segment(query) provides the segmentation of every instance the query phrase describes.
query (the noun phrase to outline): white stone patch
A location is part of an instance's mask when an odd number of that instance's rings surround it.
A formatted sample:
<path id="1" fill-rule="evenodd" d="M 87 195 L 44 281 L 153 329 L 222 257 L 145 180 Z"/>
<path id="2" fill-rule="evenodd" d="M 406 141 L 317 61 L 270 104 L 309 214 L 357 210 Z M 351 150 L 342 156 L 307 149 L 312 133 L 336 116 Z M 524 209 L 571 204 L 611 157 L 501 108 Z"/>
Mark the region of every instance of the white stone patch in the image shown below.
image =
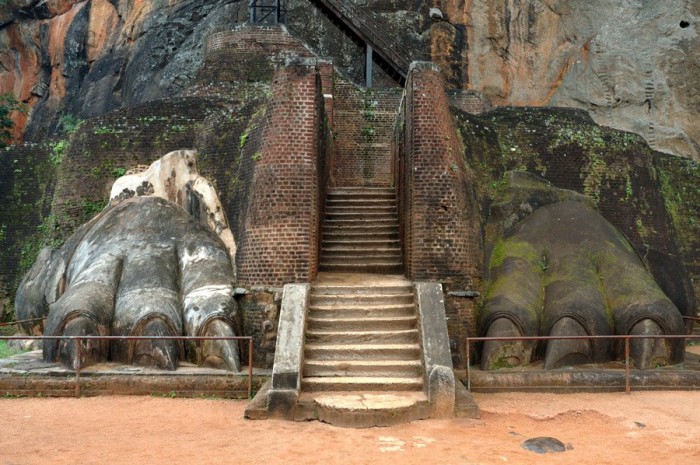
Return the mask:
<path id="1" fill-rule="evenodd" d="M 153 188 L 147 195 L 157 196 L 172 202 L 187 210 L 189 192 L 194 192 L 200 199 L 205 211 L 202 217 L 202 222 L 218 235 L 224 243 L 228 251 L 232 264 L 235 264 L 236 248 L 236 243 L 228 224 L 223 206 L 218 197 L 216 190 L 211 182 L 199 174 L 196 165 L 196 158 L 197 152 L 192 150 L 178 150 L 165 155 L 151 164 L 145 171 L 120 177 L 113 184 L 110 195 L 111 204 L 119 203 L 121 194 L 130 192 L 136 195 L 137 189 L 145 183 Z"/>
<path id="2" fill-rule="evenodd" d="M 233 296 L 233 289 L 231 285 L 207 285 L 209 286 L 204 286 L 189 292 L 185 298 L 185 305 L 187 305 L 191 299 L 206 298 L 210 297 L 214 295 L 223 295 L 231 297 Z"/>
<path id="3" fill-rule="evenodd" d="M 416 448 L 424 448 L 429 444 L 433 444 L 436 440 L 430 437 L 414 436 L 413 439 L 413 446 Z"/>
<path id="4" fill-rule="evenodd" d="M 405 442 L 398 438 L 382 436 L 381 435 L 378 439 L 380 443 L 380 447 L 379 448 L 381 452 L 397 452 L 404 451 L 403 447 L 405 444 Z"/>
<path id="5" fill-rule="evenodd" d="M 181 257 L 181 263 L 183 268 L 193 263 L 196 263 L 204 260 L 208 260 L 211 256 L 209 249 L 205 248 L 196 248 L 194 253 L 190 253 L 187 249 L 183 250 Z"/>

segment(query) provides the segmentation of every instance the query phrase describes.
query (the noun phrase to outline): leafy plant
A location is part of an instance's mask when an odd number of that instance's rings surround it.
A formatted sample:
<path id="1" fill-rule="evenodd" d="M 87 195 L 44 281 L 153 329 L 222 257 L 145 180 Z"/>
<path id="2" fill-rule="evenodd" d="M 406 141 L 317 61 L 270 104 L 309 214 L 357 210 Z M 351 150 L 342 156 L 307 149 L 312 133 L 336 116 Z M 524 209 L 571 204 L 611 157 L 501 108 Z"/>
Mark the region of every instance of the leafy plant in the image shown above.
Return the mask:
<path id="1" fill-rule="evenodd" d="M 102 199 L 95 201 L 83 198 L 82 205 L 83 212 L 86 216 L 91 218 L 101 211 L 106 207 L 107 203 L 107 199 Z"/>
<path id="2" fill-rule="evenodd" d="M 4 340 L 0 340 L 0 359 L 8 358 L 8 357 L 21 353 L 25 352 L 26 351 L 20 349 L 16 349 L 9 347 L 8 342 Z"/>
<path id="3" fill-rule="evenodd" d="M 59 165 L 61 162 L 69 146 L 69 142 L 64 139 L 55 142 L 50 144 L 51 148 L 50 160 L 53 165 Z"/>
<path id="4" fill-rule="evenodd" d="M 69 134 L 71 134 L 78 130 L 84 121 L 70 114 L 63 114 L 59 119 L 59 124 L 63 131 Z"/>
<path id="5" fill-rule="evenodd" d="M 7 93 L 7 94 L 0 95 L 0 147 L 6 147 L 11 136 L 11 131 L 14 126 L 14 122 L 11 117 L 11 113 L 16 112 L 26 112 L 26 106 L 16 100 L 16 98 L 11 94 Z"/>

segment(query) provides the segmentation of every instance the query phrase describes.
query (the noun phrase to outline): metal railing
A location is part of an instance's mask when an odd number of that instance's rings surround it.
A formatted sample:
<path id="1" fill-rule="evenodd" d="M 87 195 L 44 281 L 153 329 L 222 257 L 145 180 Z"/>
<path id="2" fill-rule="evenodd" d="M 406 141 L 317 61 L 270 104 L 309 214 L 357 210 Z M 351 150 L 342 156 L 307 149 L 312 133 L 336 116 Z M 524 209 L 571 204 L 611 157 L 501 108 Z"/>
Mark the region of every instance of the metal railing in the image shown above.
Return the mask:
<path id="1" fill-rule="evenodd" d="M 287 9 L 287 0 L 249 0 L 249 19 L 252 24 L 272 24 L 285 23 L 286 21 Z"/>
<path id="2" fill-rule="evenodd" d="M 6 322 L 0 322 L 0 327 L 13 326 L 20 325 L 26 323 L 31 323 L 45 320 L 45 318 L 32 318 L 34 319 L 29 319 L 21 320 Z"/>
<path id="3" fill-rule="evenodd" d="M 332 13 L 364 41 L 369 45 L 391 66 L 405 79 L 412 61 L 411 53 L 401 44 L 398 38 L 391 39 L 386 32 L 386 27 L 381 25 L 361 8 L 351 2 L 340 0 L 311 0 L 312 2 L 319 3 Z"/>
<path id="4" fill-rule="evenodd" d="M 527 341 L 537 342 L 541 341 L 562 340 L 624 340 L 625 368 L 625 394 L 631 394 L 630 371 L 630 340 L 635 339 L 669 339 L 700 340 L 700 335 L 593 335 L 585 336 L 531 336 L 509 337 L 466 337 L 466 346 L 467 366 L 466 370 L 467 390 L 471 392 L 471 363 L 469 362 L 471 357 L 470 348 L 470 343 L 478 342 L 497 341 L 508 341 L 512 342 Z"/>
<path id="5" fill-rule="evenodd" d="M 248 341 L 248 359 L 247 382 L 247 397 L 251 399 L 252 391 L 253 359 L 253 338 L 250 336 L 92 336 L 88 335 L 80 336 L 28 336 L 24 335 L 10 336 L 0 336 L 0 340 L 35 340 L 46 341 L 67 340 L 76 341 L 77 353 L 77 360 L 82 360 L 83 342 L 92 340 L 101 341 L 136 341 L 147 340 L 151 341 L 162 340 L 190 341 L 195 342 L 220 340 L 233 341 Z M 81 372 L 82 368 L 79 363 L 77 367 L 74 367 L 75 375 L 75 396 L 79 398 L 81 389 L 80 384 Z M 16 324 L 21 322 L 10 322 Z"/>

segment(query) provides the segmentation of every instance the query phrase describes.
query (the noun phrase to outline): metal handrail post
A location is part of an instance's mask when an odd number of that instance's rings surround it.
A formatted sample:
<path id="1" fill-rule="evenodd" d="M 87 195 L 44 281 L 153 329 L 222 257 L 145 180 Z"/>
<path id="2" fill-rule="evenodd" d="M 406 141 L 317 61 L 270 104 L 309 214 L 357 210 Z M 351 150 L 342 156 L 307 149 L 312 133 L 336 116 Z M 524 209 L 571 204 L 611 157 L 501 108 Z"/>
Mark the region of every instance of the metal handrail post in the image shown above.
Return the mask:
<path id="1" fill-rule="evenodd" d="M 470 393 L 471 391 L 470 369 L 470 345 L 469 338 L 467 338 L 466 352 L 467 358 L 467 366 L 466 370 L 467 384 L 467 389 Z"/>
<path id="2" fill-rule="evenodd" d="M 79 336 L 76 340 L 76 360 L 74 360 L 74 368 L 76 372 L 75 379 L 75 397 L 79 398 L 81 393 L 80 384 L 80 379 L 82 363 L 82 340 Z"/>
<path id="3" fill-rule="evenodd" d="M 249 339 L 248 369 L 248 398 L 250 399 L 252 395 L 252 386 L 253 364 L 253 340 L 251 336 Z"/>
<path id="4" fill-rule="evenodd" d="M 630 367 L 629 363 L 630 355 L 630 338 L 625 336 L 625 393 L 629 395 L 631 393 L 630 376 Z"/>

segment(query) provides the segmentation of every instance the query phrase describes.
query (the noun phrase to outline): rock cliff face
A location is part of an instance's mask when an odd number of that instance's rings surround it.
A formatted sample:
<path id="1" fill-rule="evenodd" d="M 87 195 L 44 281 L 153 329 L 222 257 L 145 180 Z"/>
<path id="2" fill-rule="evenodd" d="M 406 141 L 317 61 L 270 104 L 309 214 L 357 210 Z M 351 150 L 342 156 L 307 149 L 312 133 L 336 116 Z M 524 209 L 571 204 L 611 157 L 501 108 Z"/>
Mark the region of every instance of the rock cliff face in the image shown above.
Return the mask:
<path id="1" fill-rule="evenodd" d="M 68 114 L 80 119 L 96 116 L 120 107 L 133 105 L 157 98 L 177 94 L 194 76 L 201 64 L 205 35 L 212 30 L 228 27 L 245 17 L 248 2 L 225 0 L 86 0 L 9 0 L 0 9 L 0 93 L 11 92 L 31 108 L 28 123 L 20 116 L 17 124 L 27 140 L 37 140 L 52 132 L 58 123 L 58 114 Z"/>
<path id="2" fill-rule="evenodd" d="M 434 6 L 442 9 L 446 24 L 433 24 L 431 51 L 435 61 L 450 64 L 448 79 L 484 93 L 496 105 L 569 106 L 588 110 L 597 123 L 640 134 L 656 149 L 700 160 L 700 125 L 697 120 L 700 109 L 700 38 L 698 34 L 700 3 L 693 0 L 618 0 L 435 0 Z M 454 66 L 455 59 L 461 61 L 461 66 Z M 463 46 L 456 40 L 463 37 Z"/>
<path id="3" fill-rule="evenodd" d="M 587 109 L 598 123 L 640 134 L 656 149 L 700 160 L 700 39 L 698 35 L 700 3 L 693 0 L 621 0 L 613 2 L 605 0 L 354 0 L 419 60 L 427 55 L 441 66 L 450 87 L 480 91 L 496 105 L 565 106 Z M 54 131 L 62 113 L 85 119 L 111 110 L 178 93 L 189 83 L 201 63 L 204 37 L 213 30 L 226 28 L 246 20 L 248 2 L 241 0 L 9 0 L 0 5 L 0 93 L 11 92 L 32 109 L 27 116 L 17 115 L 18 134 L 24 133 L 25 140 L 37 140 Z M 311 46 L 318 55 L 329 56 L 352 77 L 359 80 L 363 74 L 363 52 L 320 12 L 314 1 L 289 0 L 289 29 Z M 389 79 L 378 74 L 375 83 L 389 85 Z"/>

